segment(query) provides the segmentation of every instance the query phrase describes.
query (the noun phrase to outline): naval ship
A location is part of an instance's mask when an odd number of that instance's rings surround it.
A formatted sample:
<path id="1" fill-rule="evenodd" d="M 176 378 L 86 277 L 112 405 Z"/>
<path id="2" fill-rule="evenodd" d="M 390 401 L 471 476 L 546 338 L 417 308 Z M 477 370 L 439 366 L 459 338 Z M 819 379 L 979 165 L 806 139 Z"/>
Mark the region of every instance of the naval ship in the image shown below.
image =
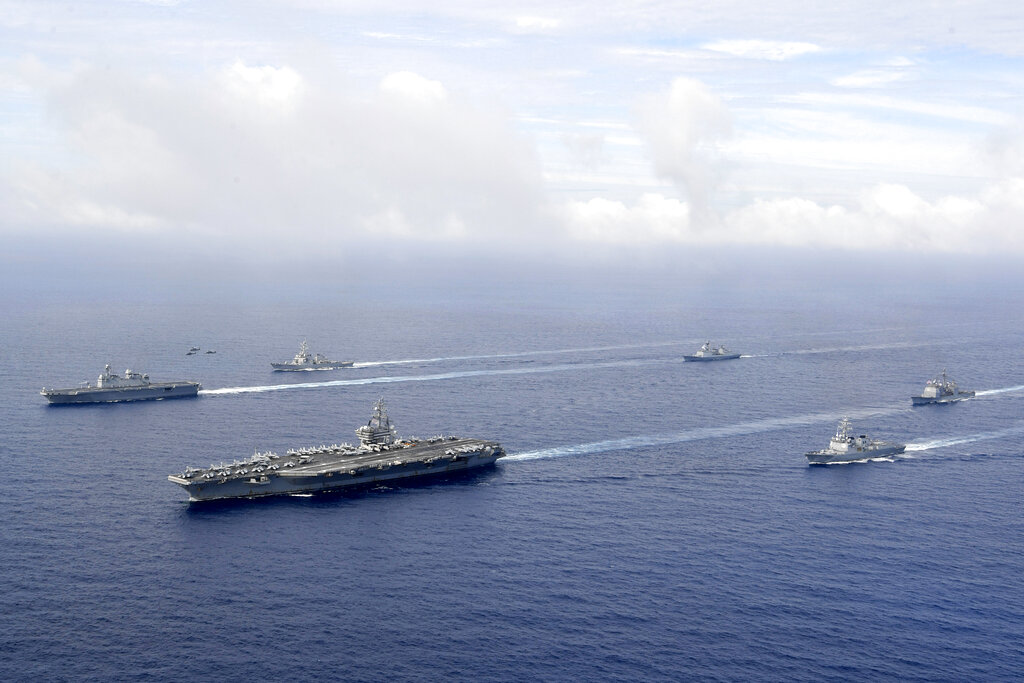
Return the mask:
<path id="1" fill-rule="evenodd" d="M 852 436 L 849 431 L 850 425 L 849 420 L 844 417 L 840 422 L 828 448 L 822 450 L 805 453 L 810 464 L 849 463 L 874 458 L 903 453 L 906 448 L 905 444 L 889 443 L 882 441 L 871 439 L 864 435 Z"/>
<path id="2" fill-rule="evenodd" d="M 929 380 L 920 396 L 912 396 L 912 405 L 916 406 L 935 403 L 950 403 L 975 397 L 975 390 L 961 390 L 954 381 L 948 379 L 944 368 L 941 377 Z"/>
<path id="3" fill-rule="evenodd" d="M 692 355 L 683 355 L 684 361 L 709 361 L 733 359 L 739 358 L 740 354 L 730 352 L 724 345 L 720 345 L 716 348 L 711 347 L 710 341 L 706 341 L 697 352 Z"/>
<path id="4" fill-rule="evenodd" d="M 150 382 L 149 375 L 126 369 L 124 376 L 112 372 L 108 363 L 94 385 L 86 383 L 76 388 L 56 389 L 43 388 L 40 393 L 52 404 L 73 404 L 151 400 L 174 398 L 196 397 L 201 387 L 200 383 L 191 381 L 161 382 Z"/>
<path id="5" fill-rule="evenodd" d="M 360 445 L 339 444 L 289 449 L 283 456 L 273 452 L 258 452 L 246 460 L 219 464 L 204 468 L 187 467 L 181 474 L 167 476 L 169 481 L 181 485 L 188 493 L 190 502 L 324 491 L 388 480 L 419 477 L 466 470 L 491 465 L 506 453 L 498 443 L 479 439 L 439 436 L 424 440 L 413 439 L 399 440 L 387 414 L 382 398 L 375 403 L 373 414 L 368 423 L 355 430 Z"/>
<path id="6" fill-rule="evenodd" d="M 299 351 L 291 360 L 279 363 L 270 363 L 275 371 L 296 371 L 329 370 L 354 366 L 354 361 L 332 361 L 318 354 L 310 354 L 307 342 L 302 340 Z"/>

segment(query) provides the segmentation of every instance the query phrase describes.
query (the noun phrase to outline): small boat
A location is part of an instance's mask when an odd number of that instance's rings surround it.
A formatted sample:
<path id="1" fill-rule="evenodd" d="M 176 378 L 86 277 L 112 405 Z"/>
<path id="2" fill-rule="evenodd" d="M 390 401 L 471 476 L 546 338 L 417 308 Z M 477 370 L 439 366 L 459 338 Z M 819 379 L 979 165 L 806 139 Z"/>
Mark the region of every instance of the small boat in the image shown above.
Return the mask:
<path id="1" fill-rule="evenodd" d="M 740 354 L 731 352 L 723 345 L 716 347 L 712 347 L 710 341 L 706 341 L 697 352 L 692 355 L 683 355 L 684 361 L 709 361 L 735 359 L 740 357 Z"/>
<path id="2" fill-rule="evenodd" d="M 976 391 L 960 389 L 955 382 L 947 378 L 945 368 L 941 376 L 928 381 L 921 395 L 911 397 L 913 406 L 937 403 L 951 403 L 975 397 Z"/>

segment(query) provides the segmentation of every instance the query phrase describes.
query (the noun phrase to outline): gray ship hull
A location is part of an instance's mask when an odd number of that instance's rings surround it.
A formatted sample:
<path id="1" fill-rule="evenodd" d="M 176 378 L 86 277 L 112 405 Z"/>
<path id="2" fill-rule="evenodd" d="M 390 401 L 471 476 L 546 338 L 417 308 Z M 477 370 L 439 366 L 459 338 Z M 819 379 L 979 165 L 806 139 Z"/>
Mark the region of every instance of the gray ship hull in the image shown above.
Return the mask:
<path id="1" fill-rule="evenodd" d="M 931 404 L 946 404 L 960 401 L 975 397 L 975 391 L 960 392 L 950 395 L 933 397 L 919 396 L 912 396 L 912 405 L 917 406 Z"/>
<path id="2" fill-rule="evenodd" d="M 735 359 L 740 358 L 740 354 L 736 353 L 728 353 L 730 354 L 710 355 L 703 356 L 693 355 L 684 355 L 683 357 L 684 361 L 695 362 L 699 362 L 723 360 Z"/>
<path id="3" fill-rule="evenodd" d="M 473 439 L 445 439 L 377 452 L 336 453 L 329 450 L 298 457 L 310 460 L 293 467 L 235 476 L 212 478 L 189 478 L 170 474 L 169 480 L 182 486 L 188 493 L 190 502 L 318 492 L 361 486 L 389 480 L 408 479 L 469 470 L 492 465 L 505 454 L 499 444 Z"/>
<path id="4" fill-rule="evenodd" d="M 87 387 L 68 389 L 48 389 L 41 392 L 51 405 L 122 402 L 196 397 L 202 386 L 196 382 L 171 382 L 167 383 L 151 383 L 143 387 L 117 387 L 107 388 Z"/>
<path id="5" fill-rule="evenodd" d="M 853 449 L 840 453 L 826 450 L 806 453 L 810 465 L 820 465 L 857 462 L 892 455 L 896 455 L 904 453 L 906 446 L 902 444 L 892 444 L 873 448 L 859 449 Z"/>
<path id="6" fill-rule="evenodd" d="M 302 365 L 286 363 L 271 363 L 272 367 L 274 371 L 314 371 L 333 370 L 343 368 L 349 368 L 354 366 L 354 361 L 343 361 L 327 363 Z"/>

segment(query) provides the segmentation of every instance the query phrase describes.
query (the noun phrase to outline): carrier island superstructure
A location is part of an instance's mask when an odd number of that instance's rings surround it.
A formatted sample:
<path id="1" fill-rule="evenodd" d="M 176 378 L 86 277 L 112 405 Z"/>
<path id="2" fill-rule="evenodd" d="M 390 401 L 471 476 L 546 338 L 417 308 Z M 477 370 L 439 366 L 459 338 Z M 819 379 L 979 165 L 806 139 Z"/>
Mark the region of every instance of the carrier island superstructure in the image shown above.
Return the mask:
<path id="1" fill-rule="evenodd" d="M 180 485 L 188 492 L 190 502 L 324 491 L 397 479 L 405 479 L 467 470 L 491 465 L 506 453 L 499 443 L 480 439 L 439 436 L 428 439 L 399 439 L 386 411 L 384 400 L 378 400 L 368 423 L 356 429 L 360 445 L 339 444 L 289 449 L 283 456 L 273 452 L 258 452 L 245 460 L 199 468 L 187 467 L 183 473 L 168 476 L 169 481 Z"/>

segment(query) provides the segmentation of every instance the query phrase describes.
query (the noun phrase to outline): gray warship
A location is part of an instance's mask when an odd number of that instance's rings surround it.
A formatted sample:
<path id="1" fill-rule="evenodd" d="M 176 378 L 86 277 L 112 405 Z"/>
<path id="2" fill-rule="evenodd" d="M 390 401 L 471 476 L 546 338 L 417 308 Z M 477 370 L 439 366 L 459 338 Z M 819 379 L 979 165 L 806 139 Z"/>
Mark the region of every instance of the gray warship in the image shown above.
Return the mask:
<path id="1" fill-rule="evenodd" d="M 95 385 L 85 383 L 75 388 L 53 389 L 43 388 L 40 393 L 52 404 L 76 404 L 152 400 L 196 397 L 201 387 L 200 383 L 192 381 L 158 382 L 150 382 L 149 375 L 126 369 L 124 375 L 112 373 L 109 363 L 99 376 Z"/>
<path id="2" fill-rule="evenodd" d="M 298 371 L 331 370 L 353 366 L 355 361 L 332 361 L 318 354 L 310 354 L 307 342 L 303 339 L 299 351 L 291 360 L 279 363 L 271 363 L 274 371 Z"/>
<path id="3" fill-rule="evenodd" d="M 375 402 L 373 414 L 368 423 L 355 430 L 360 442 L 358 446 L 339 444 L 289 449 L 283 456 L 272 452 L 258 452 L 246 460 L 219 464 L 204 468 L 187 467 L 182 473 L 168 476 L 169 481 L 181 485 L 188 493 L 190 502 L 326 491 L 394 479 L 405 479 L 467 470 L 491 465 L 506 453 L 498 443 L 479 439 L 441 436 L 423 440 L 398 438 L 382 399 Z"/>
<path id="4" fill-rule="evenodd" d="M 975 391 L 960 389 L 954 381 L 948 379 L 944 368 L 941 376 L 927 382 L 921 395 L 911 397 L 913 406 L 937 403 L 950 403 L 975 397 Z"/>
<path id="5" fill-rule="evenodd" d="M 822 464 L 845 463 L 853 462 L 903 453 L 906 448 L 905 444 L 892 443 L 871 439 L 864 435 L 854 436 L 850 434 L 850 424 L 848 418 L 843 418 L 840 422 L 828 448 L 822 450 L 805 453 L 810 465 Z"/>
<path id="6" fill-rule="evenodd" d="M 734 359 L 739 358 L 740 354 L 730 352 L 724 345 L 720 345 L 716 348 L 711 346 L 710 341 L 706 341 L 697 352 L 691 355 L 683 355 L 684 361 L 710 361 Z"/>

